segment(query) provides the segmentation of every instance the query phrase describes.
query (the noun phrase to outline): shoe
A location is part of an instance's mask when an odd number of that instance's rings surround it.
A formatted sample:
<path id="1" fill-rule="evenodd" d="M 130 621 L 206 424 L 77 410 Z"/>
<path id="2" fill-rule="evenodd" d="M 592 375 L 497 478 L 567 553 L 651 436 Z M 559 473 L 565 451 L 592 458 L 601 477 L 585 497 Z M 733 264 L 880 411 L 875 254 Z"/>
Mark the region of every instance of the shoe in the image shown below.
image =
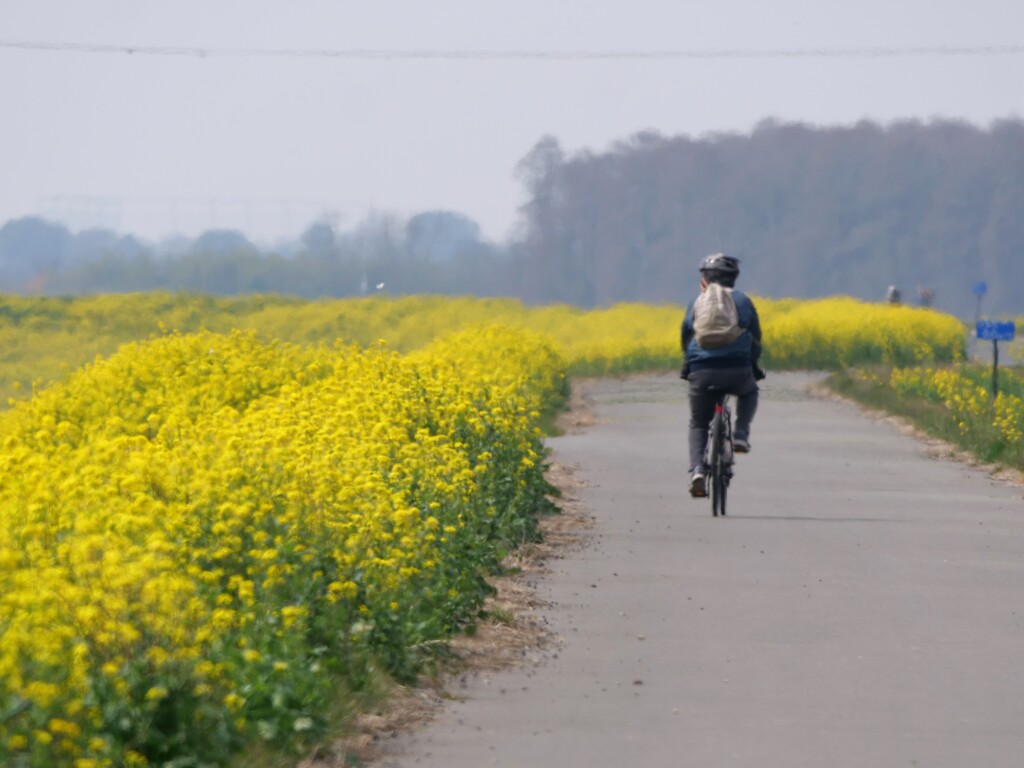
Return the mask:
<path id="1" fill-rule="evenodd" d="M 733 442 L 733 446 L 735 453 L 749 453 L 751 449 L 749 440 L 745 438 L 734 437 Z"/>
<path id="2" fill-rule="evenodd" d="M 707 493 L 705 483 L 705 477 L 703 473 L 698 471 L 693 474 L 690 483 L 690 495 L 695 498 L 702 497 L 706 497 Z"/>

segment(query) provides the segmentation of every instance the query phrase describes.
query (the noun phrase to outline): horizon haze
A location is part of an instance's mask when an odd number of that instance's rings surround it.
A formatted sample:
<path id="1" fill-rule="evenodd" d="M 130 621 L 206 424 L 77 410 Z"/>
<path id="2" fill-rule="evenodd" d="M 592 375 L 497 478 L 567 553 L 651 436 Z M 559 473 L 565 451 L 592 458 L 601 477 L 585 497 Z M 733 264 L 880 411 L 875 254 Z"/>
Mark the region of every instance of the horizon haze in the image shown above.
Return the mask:
<path id="1" fill-rule="evenodd" d="M 658 0 L 548 3 L 532 0 L 481 5 L 463 0 L 441 0 L 426 7 L 410 0 L 282 3 L 269 0 L 218 3 L 40 0 L 29 5 L 0 0 L 0 87 L 5 94 L 5 118 L 0 124 L 0 165 L 6 172 L 0 195 L 0 221 L 40 214 L 78 230 L 102 226 L 153 240 L 215 228 L 238 229 L 262 245 L 297 236 L 311 222 L 323 218 L 348 226 L 375 210 L 407 217 L 423 211 L 450 210 L 469 216 L 495 243 L 509 238 L 527 196 L 515 173 L 517 164 L 546 134 L 556 137 L 568 153 L 603 152 L 639 133 L 697 137 L 718 133 L 749 133 L 763 119 L 827 126 L 939 119 L 962 120 L 978 126 L 1024 114 L 1022 6 L 1007 0 L 982 0 L 976 4 L 868 1 L 853 7 L 789 0 L 767 6 L 747 0 L 695 5 Z"/>

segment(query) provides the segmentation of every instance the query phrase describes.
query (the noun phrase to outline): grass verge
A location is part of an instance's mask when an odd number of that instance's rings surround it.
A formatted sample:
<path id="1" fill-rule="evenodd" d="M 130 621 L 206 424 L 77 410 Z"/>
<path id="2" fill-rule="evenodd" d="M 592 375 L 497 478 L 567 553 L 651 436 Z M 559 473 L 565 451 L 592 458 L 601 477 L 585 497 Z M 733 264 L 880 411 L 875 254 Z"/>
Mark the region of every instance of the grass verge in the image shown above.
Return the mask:
<path id="1" fill-rule="evenodd" d="M 832 374 L 823 383 L 835 392 L 870 408 L 902 417 L 924 433 L 944 441 L 964 451 L 978 461 L 1024 471 L 1024 444 L 1020 440 L 1008 438 L 995 422 L 996 417 L 990 404 L 976 403 L 974 408 L 955 411 L 937 394 L 922 398 L 921 393 L 902 393 L 892 386 L 892 369 L 888 368 L 843 370 Z"/>

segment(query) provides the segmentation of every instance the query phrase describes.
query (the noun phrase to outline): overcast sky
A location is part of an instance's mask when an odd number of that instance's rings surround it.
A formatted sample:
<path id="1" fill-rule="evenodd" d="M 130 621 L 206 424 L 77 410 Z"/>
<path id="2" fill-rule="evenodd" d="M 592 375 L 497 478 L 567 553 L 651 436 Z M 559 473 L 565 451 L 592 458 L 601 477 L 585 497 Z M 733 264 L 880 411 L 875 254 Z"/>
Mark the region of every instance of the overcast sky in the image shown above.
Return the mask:
<path id="1" fill-rule="evenodd" d="M 438 209 L 459 211 L 477 220 L 489 238 L 504 239 L 515 222 L 524 192 L 513 174 L 516 164 L 544 134 L 555 135 L 567 151 L 604 150 L 641 130 L 696 137 L 712 132 L 748 132 L 764 117 L 824 125 L 956 117 L 986 127 L 993 119 L 1024 116 L 1024 4 L 1017 0 L 860 0 L 854 3 L 819 0 L 513 0 L 0 0 L 0 220 L 42 213 L 79 229 L 99 225 L 156 239 L 175 230 L 193 235 L 209 227 L 237 227 L 262 243 L 294 235 L 318 216 L 333 216 L 344 229 L 373 209 L 404 215 Z M 467 52 L 512 52 L 692 52 L 694 56 L 613 58 L 464 57 Z M 449 53 L 435 57 L 338 55 L 356 50 Z M 880 55 L 878 49 L 952 48 L 960 53 Z M 739 55 L 735 52 L 813 51 L 839 55 Z"/>

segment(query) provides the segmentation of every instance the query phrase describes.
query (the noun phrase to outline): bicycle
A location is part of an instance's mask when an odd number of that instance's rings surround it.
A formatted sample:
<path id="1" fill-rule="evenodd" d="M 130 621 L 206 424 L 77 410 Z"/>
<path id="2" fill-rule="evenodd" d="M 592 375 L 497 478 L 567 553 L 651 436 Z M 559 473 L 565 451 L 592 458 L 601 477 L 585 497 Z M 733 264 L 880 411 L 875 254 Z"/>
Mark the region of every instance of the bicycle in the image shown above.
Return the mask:
<path id="1" fill-rule="evenodd" d="M 733 474 L 734 450 L 732 432 L 732 418 L 728 394 L 723 393 L 719 397 L 715 407 L 714 415 L 710 424 L 707 448 L 705 456 L 706 477 L 709 484 L 713 516 L 725 516 L 728 487 Z"/>

